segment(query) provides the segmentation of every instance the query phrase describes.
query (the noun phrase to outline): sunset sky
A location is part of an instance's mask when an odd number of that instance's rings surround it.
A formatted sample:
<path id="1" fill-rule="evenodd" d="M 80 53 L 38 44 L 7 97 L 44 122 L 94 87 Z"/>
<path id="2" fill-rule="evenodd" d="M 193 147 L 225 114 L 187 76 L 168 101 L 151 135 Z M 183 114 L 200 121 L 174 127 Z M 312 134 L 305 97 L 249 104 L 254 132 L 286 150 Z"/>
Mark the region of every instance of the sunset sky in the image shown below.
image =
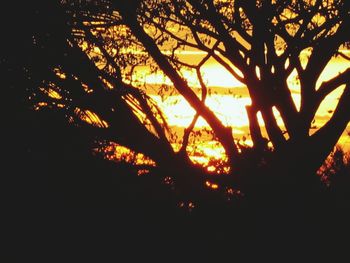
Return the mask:
<path id="1" fill-rule="evenodd" d="M 243 84 L 236 79 L 219 64 L 211 58 L 203 67 L 201 71 L 210 91 L 207 98 L 206 103 L 217 115 L 224 124 L 232 127 L 235 138 L 239 139 L 248 135 L 248 120 L 245 107 L 251 103 L 248 91 Z M 181 128 L 187 127 L 191 122 L 195 112 L 181 95 L 177 95 L 169 96 L 164 100 L 156 94 L 158 86 L 165 83 L 171 85 L 170 79 L 160 74 L 150 73 L 148 68 L 144 66 L 140 66 L 136 73 L 138 81 L 144 81 L 148 84 L 147 88 L 147 92 L 157 103 L 161 108 L 167 117 L 170 126 Z M 310 135 L 314 132 L 328 120 L 336 106 L 338 99 L 342 92 L 344 87 L 339 87 L 327 97 L 322 103 L 316 114 L 316 119 L 314 124 L 315 128 L 310 130 Z M 344 70 L 349 66 L 349 62 L 340 57 L 336 57 L 327 65 L 318 82 L 317 87 L 324 81 L 328 80 Z M 292 95 L 297 107 L 300 108 L 300 89 L 295 72 L 291 74 L 288 80 Z M 200 89 L 194 72 L 184 71 L 183 75 L 193 87 L 197 87 L 196 91 L 200 95 Z M 179 57 L 188 62 L 194 62 L 199 60 L 198 57 L 204 56 L 199 52 L 186 52 Z M 350 148 L 350 140 L 344 135 L 340 140 L 340 144 L 346 148 Z M 206 122 L 201 118 L 197 122 L 196 127 L 203 127 L 207 126 Z M 306 59 L 307 55 L 305 52 L 301 61 Z M 350 127 L 343 133 L 346 135 L 350 131 Z M 282 121 L 279 117 L 279 124 L 283 125 Z M 259 122 L 263 125 L 261 117 Z M 249 138 L 246 143 L 250 144 Z M 348 50 L 344 52 L 350 53 Z"/>

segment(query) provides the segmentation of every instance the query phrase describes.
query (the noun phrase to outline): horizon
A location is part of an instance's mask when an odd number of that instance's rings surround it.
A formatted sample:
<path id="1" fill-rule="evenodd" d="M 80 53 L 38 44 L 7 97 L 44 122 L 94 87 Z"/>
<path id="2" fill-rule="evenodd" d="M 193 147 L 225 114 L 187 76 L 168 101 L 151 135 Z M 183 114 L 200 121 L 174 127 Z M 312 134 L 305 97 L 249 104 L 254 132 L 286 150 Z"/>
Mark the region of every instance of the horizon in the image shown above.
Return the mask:
<path id="1" fill-rule="evenodd" d="M 208 94 L 206 100 L 206 105 L 216 113 L 223 124 L 233 128 L 233 134 L 236 140 L 241 140 L 244 136 L 246 145 L 252 145 L 249 133 L 249 122 L 245 107 L 251 104 L 251 100 L 246 86 L 235 79 L 232 84 L 233 76 L 229 73 L 216 62 L 212 60 L 208 65 L 203 65 L 203 71 L 210 74 L 207 79 L 217 79 L 217 82 L 212 82 L 208 84 Z M 152 98 L 164 113 L 170 127 L 174 128 L 176 133 L 181 136 L 181 129 L 188 127 L 192 120 L 195 112 L 184 98 L 175 91 L 169 80 L 161 82 L 164 78 L 160 73 L 157 77 L 139 78 L 146 83 L 139 87 L 143 90 Z M 338 98 L 345 87 L 341 86 L 327 96 L 318 109 L 313 127 L 309 132 L 312 134 L 325 124 L 325 123 L 332 115 L 337 104 Z M 341 57 L 336 57 L 331 60 L 324 70 L 319 79 L 317 87 L 323 82 L 331 78 L 348 67 L 348 61 Z M 296 108 L 300 108 L 300 88 L 295 77 L 295 72 L 288 77 L 288 82 Z M 347 150 L 350 150 L 350 140 L 349 136 L 350 128 L 350 123 L 339 140 L 339 144 Z M 186 61 L 194 60 L 198 60 L 198 56 L 202 56 L 202 53 L 189 52 L 185 52 Z M 194 128 L 197 129 L 209 127 L 201 116 L 197 122 Z M 199 97 L 202 89 L 197 86 L 191 86 Z M 157 94 L 161 85 L 169 86 L 162 90 L 162 96 Z M 277 119 L 279 125 L 283 127 L 283 122 L 279 116 Z M 264 128 L 264 123 L 259 115 L 259 122 Z M 147 75 L 147 69 L 143 68 L 143 73 L 137 73 Z M 278 116 L 278 110 L 273 112 Z M 221 77 L 227 75 L 229 79 Z M 350 53 L 350 49 L 345 51 Z M 187 77 L 191 75 L 187 72 Z M 221 152 L 222 148 L 217 150 Z M 288 134 L 284 135 L 288 138 Z M 266 137 L 266 130 L 264 134 Z"/>

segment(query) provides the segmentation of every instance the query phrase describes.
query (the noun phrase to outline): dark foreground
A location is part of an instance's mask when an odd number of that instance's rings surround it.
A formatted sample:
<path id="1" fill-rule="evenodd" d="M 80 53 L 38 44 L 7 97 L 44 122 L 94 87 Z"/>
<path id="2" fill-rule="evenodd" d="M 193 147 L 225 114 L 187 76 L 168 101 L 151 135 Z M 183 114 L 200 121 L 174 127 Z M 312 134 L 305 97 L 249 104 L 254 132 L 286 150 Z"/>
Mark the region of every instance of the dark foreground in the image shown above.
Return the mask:
<path id="1" fill-rule="evenodd" d="M 20 112 L 8 121 L 9 127 L 4 138 L 4 164 L 1 183 L 4 203 L 2 211 L 5 246 L 4 250 L 10 255 L 10 262 L 154 262 L 347 262 L 350 258 L 349 243 L 350 231 L 348 190 L 342 188 L 327 191 L 311 190 L 308 196 L 297 194 L 288 197 L 272 196 L 266 199 L 243 200 L 232 205 L 223 205 L 204 203 L 190 213 L 176 207 L 177 200 L 156 178 L 128 176 L 128 169 L 89 156 L 83 144 L 85 137 L 61 125 L 62 121 L 28 111 Z"/>

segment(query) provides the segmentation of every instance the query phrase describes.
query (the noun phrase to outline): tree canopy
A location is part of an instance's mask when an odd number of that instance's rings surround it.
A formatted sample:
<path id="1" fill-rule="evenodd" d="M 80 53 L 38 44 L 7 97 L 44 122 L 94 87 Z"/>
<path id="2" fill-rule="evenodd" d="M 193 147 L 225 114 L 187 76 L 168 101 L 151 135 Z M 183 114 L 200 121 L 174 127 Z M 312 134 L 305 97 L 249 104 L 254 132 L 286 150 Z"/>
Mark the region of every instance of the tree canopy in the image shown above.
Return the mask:
<path id="1" fill-rule="evenodd" d="M 253 262 L 264 259 L 279 262 L 288 255 L 287 261 L 343 261 L 348 255 L 349 217 L 350 199 L 349 154 L 346 168 L 342 151 L 333 151 L 330 155 L 332 161 L 319 168 L 349 123 L 349 0 L 275 0 L 271 1 L 177 0 L 67 0 L 47 1 L 7 1 L 0 18 L 3 25 L 0 60 L 2 95 L 2 182 L 5 246 L 11 258 L 32 258 L 50 262 L 75 258 L 99 261 L 114 259 L 174 261 L 234 261 Z M 242 84 L 251 101 L 245 113 L 249 119 L 249 135 L 245 135 L 252 144 L 244 144 L 235 126 L 226 123 L 211 105 L 212 87 L 205 74 L 206 65 L 215 61 Z M 187 100 L 194 113 L 188 127 L 174 128 L 157 98 L 175 97 Z M 206 164 L 198 164 L 192 149 L 204 142 L 204 138 L 221 145 L 225 155 Z M 340 98 L 320 125 L 314 121 L 322 104 L 334 90 Z M 150 75 L 166 76 L 163 84 L 151 85 L 137 73 L 144 67 Z M 333 68 L 334 76 L 321 78 L 331 62 L 342 59 L 343 69 Z M 296 91 L 289 84 L 292 75 L 297 84 L 300 101 L 295 100 Z M 196 59 L 187 59 L 183 54 L 196 53 Z M 235 118 L 240 114 L 233 110 L 230 114 Z M 209 126 L 198 126 L 204 119 Z M 223 77 L 216 72 L 209 77 Z"/>
<path id="2" fill-rule="evenodd" d="M 309 180 L 319 180 L 314 175 L 330 153 L 350 121 L 350 67 L 322 83 L 318 80 L 331 59 L 337 56 L 350 61 L 348 53 L 344 52 L 350 41 L 350 2 L 343 0 L 276 0 L 272 1 L 180 0 L 153 0 L 137 1 L 88 0 L 82 1 L 58 1 L 55 11 L 60 12 L 60 25 L 54 25 L 55 30 L 44 28 L 31 36 L 30 51 L 31 57 L 41 58 L 34 63 L 30 58 L 24 69 L 27 79 L 33 83 L 29 96 L 34 109 L 50 108 L 62 113 L 70 123 L 79 127 L 101 145 L 108 146 L 112 142 L 148 157 L 149 161 L 140 165 L 138 169 L 158 169 L 165 180 L 173 180 L 179 188 L 192 189 L 194 185 L 220 184 L 225 191 L 232 191 L 232 187 L 248 189 L 251 182 L 264 180 L 273 174 L 271 181 L 284 176 L 301 184 Z M 247 87 L 252 103 L 246 107 L 249 123 L 250 137 L 254 146 L 242 145 L 231 127 L 224 125 L 211 108 L 206 105 L 209 88 L 203 76 L 202 66 L 210 59 L 215 60 L 236 79 Z M 180 94 L 196 112 L 192 122 L 183 132 L 181 139 L 176 141 L 176 135 L 169 125 L 159 106 L 147 93 L 146 83 L 137 78 L 136 70 L 138 66 L 147 66 L 154 72 L 161 72 L 171 81 L 171 85 L 159 85 L 156 92 L 161 95 L 170 88 L 170 94 Z M 224 148 L 226 157 L 221 164 L 229 167 L 228 172 L 212 176 L 208 170 L 192 163 L 187 148 L 196 123 L 200 116 L 206 121 L 214 137 Z M 315 132 L 311 132 L 316 113 L 324 99 L 337 88 L 343 89 L 335 110 L 327 122 Z M 294 73 L 300 89 L 300 106 L 292 99 L 292 92 L 287 80 Z M 189 61 L 182 59 L 181 52 L 198 51 L 201 55 L 200 61 Z M 192 71 L 196 78 L 195 84 L 185 77 L 183 69 Z M 283 125 L 277 123 L 277 111 L 281 117 Z M 266 133 L 257 118 L 261 115 Z M 307 53 L 307 61 L 301 61 L 301 55 Z M 304 167 L 301 173 L 296 167 Z M 176 142 L 181 146 L 174 148 Z"/>

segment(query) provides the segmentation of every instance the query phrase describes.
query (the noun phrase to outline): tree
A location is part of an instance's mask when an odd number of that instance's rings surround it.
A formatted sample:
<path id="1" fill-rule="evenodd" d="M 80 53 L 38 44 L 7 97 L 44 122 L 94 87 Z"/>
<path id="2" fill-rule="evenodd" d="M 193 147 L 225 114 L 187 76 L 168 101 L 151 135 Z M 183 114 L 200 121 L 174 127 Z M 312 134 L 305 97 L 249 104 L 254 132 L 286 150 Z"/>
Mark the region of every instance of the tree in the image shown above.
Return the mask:
<path id="1" fill-rule="evenodd" d="M 63 112 L 69 121 L 83 129 L 99 141 L 112 141 L 144 154 L 153 160 L 163 176 L 171 176 L 179 188 L 190 188 L 196 184 L 203 185 L 208 179 L 229 187 L 234 186 L 249 189 L 249 183 L 259 180 L 288 178 L 301 184 L 318 178 L 312 176 L 322 164 L 337 142 L 350 120 L 350 67 L 319 86 L 318 79 L 333 56 L 350 59 L 342 50 L 350 40 L 348 32 L 350 25 L 350 3 L 344 0 L 288 0 L 265 1 L 177 0 L 131 0 L 126 4 L 121 1 L 73 1 L 61 1 L 61 7 L 66 14 L 65 27 L 71 33 L 62 43 L 63 50 L 48 67 L 49 72 L 44 79 L 37 79 L 39 91 L 43 96 L 34 105 L 39 108 L 43 105 L 55 108 Z M 249 126 L 253 147 L 249 149 L 239 143 L 230 127 L 226 127 L 205 103 L 208 88 L 203 79 L 201 68 L 210 59 L 215 59 L 238 80 L 247 86 L 252 103 L 246 108 L 249 121 Z M 153 70 L 163 72 L 171 81 L 176 92 L 185 98 L 196 112 L 192 123 L 184 132 L 181 149 L 176 152 L 171 145 L 173 141 L 172 134 L 160 109 L 133 79 L 136 65 L 152 65 Z M 204 169 L 192 164 L 186 150 L 190 135 L 199 116 L 204 118 L 225 150 L 230 168 L 230 174 L 213 177 Z M 325 125 L 311 135 L 310 130 L 318 108 L 327 95 L 339 87 L 345 87 L 336 109 Z M 299 109 L 293 100 L 287 80 L 294 71 L 300 84 L 301 103 Z M 203 52 L 203 58 L 197 63 L 187 63 L 176 55 L 183 50 L 194 50 Z M 193 88 L 181 73 L 182 67 L 195 71 L 201 90 L 201 96 L 197 95 Z M 263 135 L 258 119 L 259 113 L 262 117 L 268 135 Z M 278 111 L 283 121 L 285 129 L 278 125 L 274 111 Z M 306 51 L 310 54 L 305 64 L 300 61 L 300 54 Z M 40 45 L 38 40 L 34 38 L 33 45 Z M 269 140 L 272 145 L 272 149 L 266 144 Z"/>
<path id="2" fill-rule="evenodd" d="M 349 233 L 348 222 L 349 192 L 345 183 L 341 182 L 343 191 L 337 191 L 333 200 L 316 197 L 320 202 L 308 202 L 293 185 L 288 202 L 283 196 L 284 189 L 278 183 L 289 174 L 283 166 L 294 166 L 288 158 L 300 158 L 287 150 L 292 141 L 284 142 L 280 149 L 264 149 L 264 139 L 255 141 L 253 149 L 240 145 L 234 133 L 231 143 L 238 148 L 238 157 L 232 156 L 232 174 L 210 175 L 208 171 L 191 163 L 185 149 L 195 131 L 191 132 L 199 113 L 210 119 L 215 131 L 222 129 L 224 138 L 228 129 L 223 125 L 215 126 L 216 117 L 202 102 L 209 95 L 199 74 L 198 79 L 202 86 L 201 95 L 194 105 L 198 110 L 193 122 L 186 130 L 180 152 L 175 152 L 169 144 L 173 141 L 171 131 L 156 104 L 143 90 L 142 84 L 133 79 L 133 65 L 152 64 L 154 70 L 164 69 L 164 65 L 154 63 L 157 57 L 170 61 L 169 69 L 175 80 L 181 77 L 180 67 L 188 67 L 171 52 L 176 46 L 163 30 L 161 36 L 153 35 L 145 20 L 141 20 L 146 1 L 136 2 L 133 11 L 124 15 L 138 14 L 138 22 L 162 52 L 152 54 L 146 50 L 147 46 L 120 15 L 122 6 L 114 6 L 108 1 L 39 1 L 22 2 L 12 1 L 7 3 L 2 16 L 3 34 L 0 62 L 3 92 L 1 106 L 3 106 L 2 149 L 5 154 L 3 174 L 5 223 L 10 235 L 4 235 L 13 257 L 18 257 L 18 248 L 26 258 L 71 257 L 95 257 L 142 258 L 189 258 L 219 261 L 234 256 L 236 260 L 253 261 L 258 257 L 281 258 L 288 254 L 297 258 L 345 258 L 348 250 L 345 242 L 336 242 Z M 97 144 L 112 141 L 148 156 L 156 161 L 157 167 L 152 164 L 136 165 L 122 177 L 123 168 L 90 156 L 80 157 Z M 192 209 L 197 197 L 207 196 L 209 202 L 203 202 L 189 215 L 171 207 L 172 192 L 154 186 L 159 179 L 172 186 L 172 176 L 176 188 L 188 198 L 187 208 Z M 220 189 L 235 193 L 231 186 L 245 187 L 247 195 L 232 209 L 231 203 L 226 211 Z M 261 182 L 274 174 L 272 186 L 281 190 L 267 202 L 263 195 L 268 191 Z M 341 169 L 343 156 L 335 151 L 330 173 Z M 151 176 L 131 177 L 135 169 L 152 169 Z M 313 174 L 297 174 L 297 186 L 302 185 Z M 224 47 L 209 38 L 205 44 L 212 50 Z M 206 52 L 195 70 L 195 74 L 208 56 L 215 56 L 218 52 Z M 214 191 L 202 186 L 208 182 L 217 182 L 220 187 Z M 325 85 L 337 85 L 345 82 L 346 74 Z M 346 111 L 339 110 L 338 116 L 331 124 L 337 123 L 340 115 L 346 117 Z M 314 198 L 315 191 L 307 186 L 309 197 Z M 154 15 L 162 9 L 149 5 Z M 253 113 L 250 130 L 256 130 Z M 212 200 L 219 193 L 221 205 Z M 244 184 L 246 180 L 256 184 L 256 188 Z M 256 199 L 249 203 L 249 199 L 256 190 Z M 128 52 L 130 46 L 137 48 L 138 52 Z M 305 146 L 294 144 L 304 151 L 310 150 Z M 179 205 L 187 207 L 183 198 Z M 177 31 L 175 36 L 186 37 Z M 350 178 L 346 169 L 343 176 Z M 170 88 L 164 85 L 159 90 Z M 295 199 L 302 201 L 295 205 Z M 260 176 L 251 178 L 254 173 Z M 278 166 L 282 159 L 285 163 Z M 129 253 L 137 250 L 141 253 Z"/>

